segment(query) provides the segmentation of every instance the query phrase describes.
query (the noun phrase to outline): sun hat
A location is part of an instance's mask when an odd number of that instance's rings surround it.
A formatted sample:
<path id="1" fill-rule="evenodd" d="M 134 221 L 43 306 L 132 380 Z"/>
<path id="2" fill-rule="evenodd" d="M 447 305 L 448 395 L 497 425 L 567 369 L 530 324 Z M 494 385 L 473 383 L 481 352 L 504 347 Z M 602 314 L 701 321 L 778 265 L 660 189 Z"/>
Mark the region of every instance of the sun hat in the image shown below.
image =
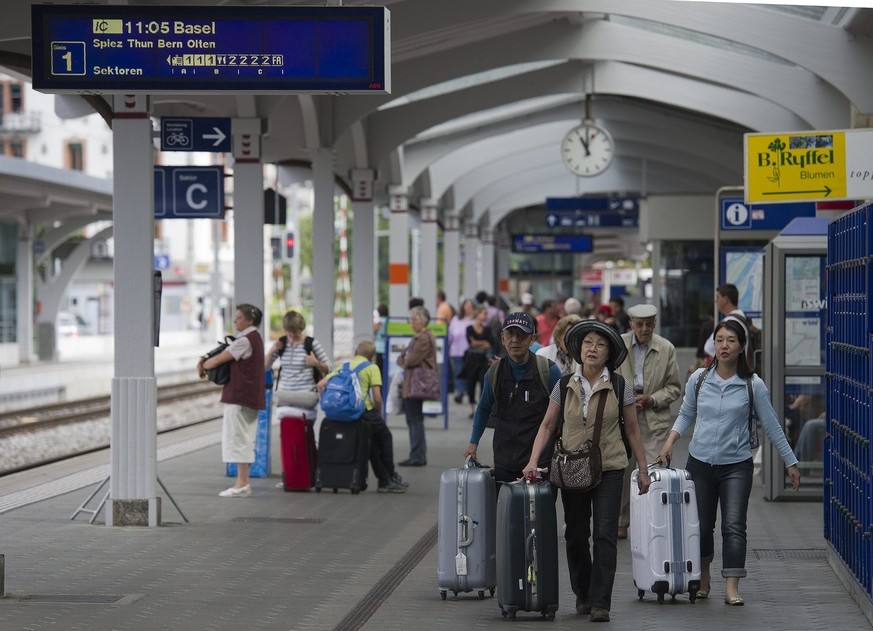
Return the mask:
<path id="1" fill-rule="evenodd" d="M 564 343 L 570 355 L 577 363 L 582 364 L 581 349 L 583 339 L 592 332 L 598 333 L 608 341 L 610 348 L 606 366 L 610 371 L 616 370 L 627 357 L 627 349 L 621 337 L 614 327 L 598 320 L 585 320 L 571 327 L 565 334 Z"/>

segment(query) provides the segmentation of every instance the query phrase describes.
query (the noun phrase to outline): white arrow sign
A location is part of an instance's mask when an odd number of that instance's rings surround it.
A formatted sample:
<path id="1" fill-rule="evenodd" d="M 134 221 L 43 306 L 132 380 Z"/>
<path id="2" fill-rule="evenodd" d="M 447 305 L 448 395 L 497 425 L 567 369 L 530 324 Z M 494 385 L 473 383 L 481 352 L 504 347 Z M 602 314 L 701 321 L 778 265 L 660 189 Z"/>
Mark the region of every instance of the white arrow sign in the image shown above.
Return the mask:
<path id="1" fill-rule="evenodd" d="M 213 146 L 218 146 L 227 136 L 217 127 L 212 128 L 215 133 L 202 135 L 203 139 L 208 140 L 214 140 Z"/>

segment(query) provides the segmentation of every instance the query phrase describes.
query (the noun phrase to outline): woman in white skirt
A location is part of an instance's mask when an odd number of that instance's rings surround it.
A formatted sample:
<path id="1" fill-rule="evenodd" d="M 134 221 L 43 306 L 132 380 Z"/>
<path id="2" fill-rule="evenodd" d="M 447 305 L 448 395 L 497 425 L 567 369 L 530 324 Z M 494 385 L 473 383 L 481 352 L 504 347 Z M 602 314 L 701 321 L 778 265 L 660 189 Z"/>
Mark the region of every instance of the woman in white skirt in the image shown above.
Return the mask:
<path id="1" fill-rule="evenodd" d="M 237 479 L 233 486 L 219 493 L 220 497 L 243 497 L 251 495 L 249 476 L 251 464 L 254 460 L 255 442 L 259 409 L 265 408 L 265 376 L 263 368 L 264 344 L 258 329 L 262 319 L 262 310 L 250 304 L 241 304 L 236 309 L 234 321 L 237 332 L 236 339 L 221 353 L 208 359 L 202 358 L 198 363 L 198 374 L 205 379 L 207 370 L 231 361 L 230 381 L 223 386 L 221 401 L 224 405 L 222 440 L 222 461 L 237 463 Z"/>

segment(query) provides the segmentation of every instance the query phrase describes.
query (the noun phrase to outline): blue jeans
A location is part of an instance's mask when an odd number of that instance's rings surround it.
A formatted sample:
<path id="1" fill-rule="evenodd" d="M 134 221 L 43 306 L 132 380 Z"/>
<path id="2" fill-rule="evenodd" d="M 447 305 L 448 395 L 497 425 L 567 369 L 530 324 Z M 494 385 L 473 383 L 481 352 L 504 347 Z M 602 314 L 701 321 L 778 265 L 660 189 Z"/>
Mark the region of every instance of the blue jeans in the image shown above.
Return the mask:
<path id="1" fill-rule="evenodd" d="M 407 425 L 409 429 L 410 451 L 409 459 L 413 461 L 426 462 L 427 458 L 427 449 L 424 422 L 424 416 L 422 411 L 423 405 L 423 400 L 417 399 L 404 398 L 403 402 Z"/>
<path id="2" fill-rule="evenodd" d="M 746 577 L 745 563 L 747 544 L 747 514 L 752 485 L 754 468 L 752 459 L 730 465 L 711 465 L 689 456 L 686 467 L 694 481 L 700 521 L 701 543 L 701 560 L 704 565 L 711 563 L 714 556 L 714 532 L 717 509 L 721 507 L 722 553 L 722 577 Z"/>
<path id="3" fill-rule="evenodd" d="M 622 496 L 624 469 L 603 471 L 600 484 L 591 491 L 582 493 L 562 490 L 561 495 L 564 508 L 566 528 L 565 534 L 567 558 L 571 585 L 574 594 L 588 600 L 590 607 L 610 610 L 617 563 L 617 535 Z M 592 537 L 592 513 L 593 517 L 593 557 L 589 541 Z"/>

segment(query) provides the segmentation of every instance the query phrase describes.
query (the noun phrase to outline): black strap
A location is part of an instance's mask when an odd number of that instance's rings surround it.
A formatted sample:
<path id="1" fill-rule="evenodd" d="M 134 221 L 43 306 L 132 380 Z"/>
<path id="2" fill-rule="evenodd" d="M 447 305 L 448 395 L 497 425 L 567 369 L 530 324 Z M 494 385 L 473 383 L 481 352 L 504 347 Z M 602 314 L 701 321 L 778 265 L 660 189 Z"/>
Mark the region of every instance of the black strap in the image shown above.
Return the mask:
<path id="1" fill-rule="evenodd" d="M 626 385 L 626 381 L 624 377 L 616 371 L 611 371 L 610 377 L 614 393 L 617 400 L 619 426 L 622 439 L 625 446 L 626 454 L 629 458 L 632 453 L 630 443 L 626 435 L 623 411 L 624 404 L 623 399 Z"/>

